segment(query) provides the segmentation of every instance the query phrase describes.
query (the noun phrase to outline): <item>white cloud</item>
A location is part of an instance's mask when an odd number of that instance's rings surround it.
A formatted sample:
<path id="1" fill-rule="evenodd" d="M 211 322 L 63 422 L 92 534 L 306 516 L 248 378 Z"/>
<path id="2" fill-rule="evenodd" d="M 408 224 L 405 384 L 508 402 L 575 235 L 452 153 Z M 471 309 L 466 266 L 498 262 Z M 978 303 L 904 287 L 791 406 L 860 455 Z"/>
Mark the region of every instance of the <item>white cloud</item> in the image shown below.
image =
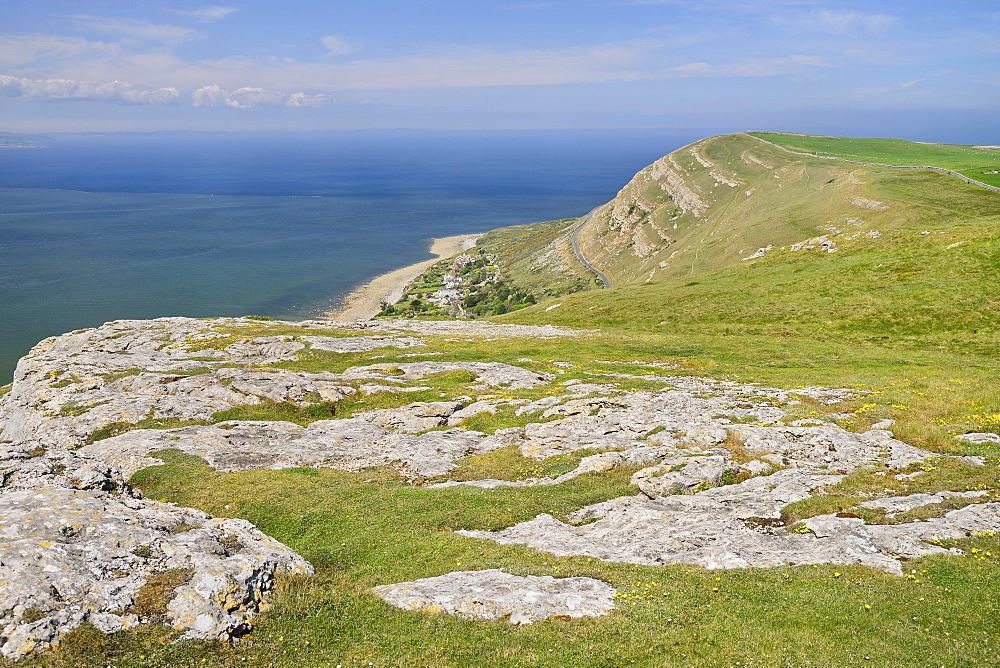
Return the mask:
<path id="1" fill-rule="evenodd" d="M 216 84 L 212 84 L 198 89 L 193 94 L 193 103 L 195 107 L 204 107 L 225 106 L 225 102 L 228 95 L 221 87 Z"/>
<path id="2" fill-rule="evenodd" d="M 327 50 L 329 55 L 333 56 L 342 55 L 359 50 L 357 45 L 340 37 L 332 35 L 327 35 L 322 38 L 322 44 Z"/>
<path id="3" fill-rule="evenodd" d="M 128 104 L 167 104 L 177 101 L 180 97 L 179 91 L 172 87 L 153 89 L 116 81 L 106 82 L 78 81 L 70 79 L 29 79 L 0 74 L 0 95 L 12 97 L 25 97 L 52 100 L 95 100 Z"/>
<path id="4" fill-rule="evenodd" d="M 79 29 L 85 31 L 119 35 L 128 40 L 173 44 L 186 41 L 203 38 L 204 34 L 197 30 L 169 24 L 156 24 L 140 19 L 117 17 L 105 17 L 86 15 L 74 15 L 66 17 Z"/>
<path id="5" fill-rule="evenodd" d="M 854 89 L 854 93 L 864 95 L 880 95 L 899 90 L 912 88 L 935 77 L 946 76 L 952 73 L 951 69 L 933 73 L 930 77 L 925 77 L 907 81 L 894 85 L 882 87 L 871 87 Z"/>
<path id="6" fill-rule="evenodd" d="M 267 89 L 259 87 L 243 87 L 232 90 L 227 90 L 216 84 L 211 84 L 200 88 L 193 93 L 193 106 L 198 107 L 225 107 L 239 109 L 248 109 L 269 106 L 308 107 L 320 107 L 332 101 L 331 95 L 309 95 L 302 92 L 297 92 L 290 95 L 280 91 Z"/>
<path id="7" fill-rule="evenodd" d="M 164 11 L 181 15 L 190 16 L 205 22 L 212 22 L 221 20 L 238 11 L 237 7 L 228 6 L 214 5 L 190 10 L 184 10 L 168 8 L 164 8 Z"/>
<path id="8" fill-rule="evenodd" d="M 746 77 L 790 76 L 811 74 L 822 68 L 830 68 L 834 65 L 823 56 L 813 56 L 792 54 L 784 57 L 760 58 L 749 58 L 724 64 L 712 65 L 703 62 L 689 63 L 671 68 L 672 72 L 692 76 L 704 75 Z"/>
<path id="9" fill-rule="evenodd" d="M 285 94 L 278 91 L 273 91 L 258 87 L 243 87 L 230 92 L 227 96 L 226 104 L 231 107 L 244 109 L 262 106 L 268 106 L 282 104 L 286 98 Z"/>
<path id="10" fill-rule="evenodd" d="M 656 45 L 642 42 L 631 42 L 548 50 L 530 49 L 507 51 L 454 48 L 430 54 L 375 60 L 360 59 L 348 61 L 294 62 L 231 58 L 200 62 L 197 69 L 203 73 L 203 80 L 213 80 L 225 85 L 252 83 L 275 89 L 293 90 L 297 89 L 346 90 L 521 86 L 632 80 L 655 78 L 657 74 L 640 71 L 637 66 L 649 62 Z"/>
<path id="11" fill-rule="evenodd" d="M 779 8 L 801 6 L 814 6 L 822 4 L 822 0 L 623 0 L 623 4 L 630 5 L 665 5 L 690 8 L 696 10 L 706 10 L 732 12 L 764 13 Z"/>
<path id="12" fill-rule="evenodd" d="M 864 14 L 853 11 L 820 10 L 805 17 L 803 22 L 815 29 L 834 34 L 848 34 L 860 31 L 872 33 L 885 31 L 898 23 L 898 18 L 884 14 Z"/>
<path id="13" fill-rule="evenodd" d="M 696 62 L 670 68 L 674 71 L 684 73 L 702 73 L 711 72 L 712 68 L 708 63 L 702 62 Z"/>
<path id="14" fill-rule="evenodd" d="M 328 95 L 308 95 L 302 92 L 298 92 L 290 95 L 285 103 L 286 107 L 319 107 L 324 106 L 333 102 L 332 96 Z"/>
<path id="15" fill-rule="evenodd" d="M 73 60 L 77 61 L 112 57 L 120 52 L 119 44 L 89 41 L 82 38 L 40 34 L 15 34 L 0 36 L 0 68 L 8 69 L 26 65 L 44 59 L 49 66 L 54 62 Z"/>
<path id="16" fill-rule="evenodd" d="M 106 42 L 54 35 L 0 35 L 0 72 L 32 78 L 59 78 L 96 81 L 135 81 L 152 88 L 173 87 L 189 93 L 214 83 L 226 90 L 257 88 L 286 92 L 305 91 L 328 93 L 339 90 L 521 86 L 633 80 L 663 76 L 657 59 L 664 42 L 647 40 L 547 49 L 490 50 L 456 45 L 418 54 L 378 60 L 329 58 L 306 61 L 284 58 L 256 58 L 230 57 L 213 60 L 182 60 L 167 40 L 193 39 L 201 33 L 181 28 L 156 25 L 141 21 L 79 17 L 89 25 L 128 35 L 116 41 Z M 353 45 L 345 39 L 330 34 L 324 41 L 331 54 L 344 51 Z"/>

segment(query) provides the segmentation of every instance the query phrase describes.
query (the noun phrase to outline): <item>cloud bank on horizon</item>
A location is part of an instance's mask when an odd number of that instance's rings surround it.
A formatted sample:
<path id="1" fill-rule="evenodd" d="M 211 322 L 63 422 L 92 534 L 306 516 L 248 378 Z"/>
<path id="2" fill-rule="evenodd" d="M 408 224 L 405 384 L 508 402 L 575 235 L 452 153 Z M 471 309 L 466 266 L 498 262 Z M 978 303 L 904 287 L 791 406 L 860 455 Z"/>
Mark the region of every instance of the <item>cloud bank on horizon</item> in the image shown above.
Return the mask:
<path id="1" fill-rule="evenodd" d="M 1000 107 L 1000 12 L 977 0 L 942 3 L 919 0 L 553 0 L 545 1 L 373 0 L 368 3 L 241 0 L 216 5 L 163 1 L 0 0 L 0 113 L 12 131 L 206 129 L 343 129 L 377 127 L 477 128 L 512 127 L 677 127 L 752 123 L 759 119 L 816 113 L 915 110 L 987 112 Z"/>

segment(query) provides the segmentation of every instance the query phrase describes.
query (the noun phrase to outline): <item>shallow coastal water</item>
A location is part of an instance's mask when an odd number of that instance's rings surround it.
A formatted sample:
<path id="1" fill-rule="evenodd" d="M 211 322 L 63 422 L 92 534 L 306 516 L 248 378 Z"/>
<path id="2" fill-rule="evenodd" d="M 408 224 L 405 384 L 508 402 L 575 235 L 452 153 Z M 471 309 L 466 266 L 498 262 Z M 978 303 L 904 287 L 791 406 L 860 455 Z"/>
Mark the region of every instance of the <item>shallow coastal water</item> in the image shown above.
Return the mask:
<path id="1" fill-rule="evenodd" d="M 260 314 L 288 318 L 312 317 L 332 307 L 353 288 L 384 272 L 428 258 L 430 238 L 485 231 L 500 226 L 577 216 L 610 199 L 638 169 L 678 147 L 712 132 L 699 129 L 686 131 L 377 132 L 253 135 L 188 133 L 137 135 L 54 135 L 40 140 L 47 148 L 0 150 L 0 384 L 9 382 L 16 359 L 43 337 L 123 318 Z"/>

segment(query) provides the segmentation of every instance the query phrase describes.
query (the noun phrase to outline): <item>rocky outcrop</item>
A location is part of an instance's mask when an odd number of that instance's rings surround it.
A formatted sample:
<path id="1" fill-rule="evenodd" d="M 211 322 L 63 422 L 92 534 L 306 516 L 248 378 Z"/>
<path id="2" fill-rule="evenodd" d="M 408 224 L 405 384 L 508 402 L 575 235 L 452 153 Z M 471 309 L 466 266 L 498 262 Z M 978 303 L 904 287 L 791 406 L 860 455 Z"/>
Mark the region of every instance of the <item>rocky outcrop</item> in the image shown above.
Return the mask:
<path id="1" fill-rule="evenodd" d="M 215 518 L 203 512 L 143 498 L 131 490 L 118 471 L 85 454 L 33 447 L 7 445 L 0 454 L 4 485 L 0 497 L 0 655 L 15 660 L 47 647 L 85 621 L 108 633 L 157 620 L 135 606 L 145 587 L 158 578 L 175 577 L 174 588 L 162 602 L 161 620 L 190 637 L 223 639 L 249 632 L 251 617 L 266 607 L 266 596 L 278 574 L 309 574 L 313 568 L 291 549 L 262 533 L 246 520 Z"/>
<path id="2" fill-rule="evenodd" d="M 550 382 L 555 378 L 550 374 L 532 372 L 522 368 L 502 363 L 488 362 L 439 362 L 428 361 L 390 365 L 382 364 L 348 368 L 341 376 L 344 380 L 376 379 L 401 381 L 418 380 L 432 374 L 465 370 L 475 375 L 477 382 L 469 385 L 469 389 L 484 389 L 488 387 L 502 387 L 514 389 L 533 388 Z"/>
<path id="3" fill-rule="evenodd" d="M 267 595 L 278 574 L 308 574 L 313 568 L 294 551 L 240 519 L 216 518 L 200 511 L 142 498 L 125 481 L 136 470 L 163 462 L 149 455 L 161 450 L 182 450 L 223 471 L 328 465 L 349 470 L 392 464 L 412 476 L 436 476 L 452 468 L 456 459 L 499 447 L 497 438 L 459 428 L 417 436 L 405 432 L 445 425 L 460 408 L 469 416 L 493 404 L 421 403 L 387 412 L 369 411 L 354 419 L 320 420 L 305 427 L 285 421 L 238 421 L 163 429 L 138 429 L 106 439 L 110 427 L 129 429 L 144 420 L 214 421 L 213 413 L 238 405 L 278 402 L 306 405 L 379 391 L 419 390 L 405 382 L 448 371 L 465 371 L 472 387 L 531 387 L 549 382 L 551 377 L 506 364 L 415 362 L 388 369 L 383 365 L 353 367 L 340 374 L 294 372 L 260 366 L 291 360 L 308 350 L 347 355 L 384 348 L 404 349 L 425 346 L 424 336 L 569 336 L 559 328 L 469 323 L 265 323 L 249 319 L 202 320 L 167 318 L 150 321 L 122 321 L 45 340 L 20 361 L 11 390 L 0 402 L 0 655 L 15 660 L 48 647 L 85 621 L 108 633 L 151 622 L 165 622 L 188 637 L 226 639 L 248 633 L 252 616 L 267 607 Z M 169 582 L 155 614 L 144 604 L 144 588 Z"/>
<path id="4" fill-rule="evenodd" d="M 436 577 L 372 588 L 375 594 L 390 604 L 403 609 L 446 614 L 478 620 L 506 619 L 509 623 L 521 625 L 554 617 L 566 618 L 595 617 L 606 615 L 615 608 L 614 599 L 617 590 L 605 582 L 587 577 L 556 578 L 548 576 L 514 576 L 497 569 L 490 570 L 455 572 Z"/>
<path id="5" fill-rule="evenodd" d="M 690 495 L 624 497 L 584 508 L 568 518 L 581 524 L 565 523 L 547 514 L 498 532 L 460 531 L 462 535 L 491 539 L 504 544 L 521 544 L 558 555 L 584 555 L 605 560 L 651 565 L 685 563 L 711 568 L 770 567 L 791 564 L 862 564 L 900 574 L 903 560 L 936 553 L 961 552 L 931 544 L 932 540 L 965 537 L 973 532 L 1000 531 L 1000 503 L 979 503 L 926 521 L 886 525 L 867 525 L 862 519 L 822 515 L 805 520 L 802 532 L 789 532 L 780 521 L 780 510 L 789 503 L 809 498 L 823 486 L 836 482 L 841 477 L 790 469 Z"/>
<path id="6" fill-rule="evenodd" d="M 379 419 L 369 412 L 370 422 L 360 418 L 316 421 L 305 427 L 288 422 L 231 421 L 215 426 L 195 426 L 169 430 L 137 430 L 85 446 L 80 452 L 92 455 L 129 474 L 148 466 L 163 463 L 148 453 L 163 450 L 178 450 L 204 458 L 210 466 L 223 471 L 237 471 L 299 467 L 323 467 L 354 471 L 377 466 L 395 466 L 410 477 L 431 477 L 446 473 L 457 459 L 470 455 L 483 454 L 502 446 L 499 440 L 481 433 L 462 429 L 432 432 L 418 436 L 397 432 L 387 420 L 384 427 L 374 424 Z"/>
<path id="7" fill-rule="evenodd" d="M 159 619 L 192 637 L 227 638 L 247 632 L 277 574 L 312 572 L 303 558 L 242 520 L 215 518 L 196 510 L 141 498 L 125 481 L 131 474 L 168 456 L 162 451 L 183 451 L 222 471 L 317 466 L 353 471 L 391 465 L 416 485 L 435 477 L 436 486 L 525 487 L 560 484 L 582 475 L 627 469 L 637 493 L 585 507 L 561 520 L 546 514 L 496 532 L 460 531 L 463 535 L 568 555 L 644 564 L 685 563 L 720 568 L 830 562 L 864 564 L 899 574 L 902 560 L 948 550 L 931 541 L 1000 530 L 1000 504 L 980 492 L 945 491 L 896 497 L 874 494 L 860 506 L 892 520 L 881 526 L 851 516 L 819 515 L 789 527 L 783 510 L 864 467 L 906 481 L 923 474 L 918 464 L 939 455 L 900 442 L 883 422 L 862 434 L 848 431 L 825 419 L 794 419 L 788 410 L 805 400 L 827 405 L 862 395 L 854 390 L 811 387 L 791 391 L 695 377 L 589 371 L 593 379 L 556 380 L 575 364 L 555 360 L 553 373 L 538 371 L 538 363 L 525 357 L 515 364 L 418 360 L 358 364 L 358 352 L 395 349 L 397 359 L 429 356 L 432 336 L 446 339 L 572 336 L 567 330 L 465 322 L 333 323 L 266 323 L 237 319 L 206 321 L 173 318 L 144 322 L 119 322 L 46 340 L 20 362 L 13 388 L 0 402 L 0 654 L 14 659 L 47 646 L 85 620 L 108 633 Z M 522 622 L 608 610 L 609 585 L 513 577 L 495 570 L 378 587 L 378 594 L 403 607 Z M 590 450 L 569 473 L 516 480 L 442 481 L 461 459 L 508 447 L 537 462 Z M 274 420 L 222 420 L 215 412 L 233 406 L 269 402 L 324 409 L 323 417 L 306 425 Z M 355 366 L 331 360 L 336 372 L 307 372 L 261 366 L 308 356 L 343 355 Z M 488 434 L 462 427 L 469 418 L 501 411 L 516 415 L 520 424 Z M 167 577 L 174 578 L 159 613 L 142 612 L 143 587 Z M 202 424 L 108 434 L 173 418 Z M 661 390 L 625 391 L 617 383 L 634 380 L 661 385 Z M 899 514 L 930 505 L 926 521 L 904 522 Z M 436 400 L 405 402 L 406 393 L 434 388 Z M 359 410 L 375 393 L 394 401 Z M 994 442 L 996 434 L 967 434 L 972 443 Z M 499 393 L 525 389 L 532 400 Z M 963 466 L 983 465 L 983 459 L 961 458 Z M 347 403 L 354 412 L 347 418 L 336 412 Z"/>
<path id="8" fill-rule="evenodd" d="M 264 371 L 255 366 L 290 360 L 305 349 L 347 353 L 384 348 L 407 348 L 425 345 L 422 339 L 402 334 L 399 325 L 352 323 L 306 322 L 288 326 L 298 331 L 290 335 L 246 337 L 230 342 L 242 328 L 251 331 L 262 326 L 258 321 L 240 319 L 203 321 L 181 318 L 168 318 L 150 321 L 121 321 L 43 341 L 19 362 L 12 390 L 0 406 L 1 437 L 11 441 L 38 440 L 65 447 L 80 447 L 100 428 L 113 423 L 136 423 L 144 419 L 210 420 L 214 413 L 234 406 L 265 401 L 304 403 L 337 400 L 356 391 L 356 381 L 371 380 L 392 384 L 446 371 L 467 370 L 480 380 L 474 387 L 531 387 L 552 380 L 545 375 L 498 363 L 415 362 L 391 367 L 378 364 L 347 369 L 343 374 Z M 469 322 L 469 331 L 504 337 L 513 335 L 562 336 L 568 332 L 559 328 L 506 325 L 491 329 Z M 411 327 L 437 335 L 456 332 L 458 323 L 416 322 Z M 373 328 L 387 334 L 369 335 Z M 326 336 L 309 335 L 321 330 Z"/>

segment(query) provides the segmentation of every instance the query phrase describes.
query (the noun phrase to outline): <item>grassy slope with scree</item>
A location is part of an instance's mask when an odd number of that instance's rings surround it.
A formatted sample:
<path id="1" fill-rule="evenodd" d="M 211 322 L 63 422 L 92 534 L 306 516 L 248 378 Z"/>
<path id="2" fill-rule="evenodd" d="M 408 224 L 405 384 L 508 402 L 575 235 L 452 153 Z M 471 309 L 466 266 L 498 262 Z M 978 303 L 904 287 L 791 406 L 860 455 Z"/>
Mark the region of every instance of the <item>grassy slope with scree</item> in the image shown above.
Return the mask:
<path id="1" fill-rule="evenodd" d="M 273 609 L 256 619 L 254 633 L 234 644 L 180 640 L 154 624 L 108 637 L 85 625 L 56 650 L 21 665 L 84 666 L 313 666 L 664 666 L 988 665 L 996 662 L 1000 536 L 976 536 L 956 542 L 967 554 L 911 560 L 903 578 L 863 567 L 830 565 L 715 571 L 689 566 L 645 567 L 554 555 L 455 536 L 451 529 L 496 529 L 548 512 L 560 517 L 586 504 L 633 492 L 628 469 L 584 476 L 557 486 L 520 489 L 433 489 L 407 484 L 387 469 L 353 473 L 308 469 L 219 474 L 194 457 L 179 456 L 135 475 L 134 482 L 144 493 L 223 516 L 245 518 L 310 559 L 318 574 L 282 580 Z M 1000 430 L 1000 361 L 997 357 L 1000 196 L 940 174 L 864 168 L 785 153 L 738 134 L 706 140 L 674 154 L 681 174 L 709 205 L 699 216 L 651 206 L 644 219 L 620 218 L 627 232 L 611 229 L 613 205 L 672 203 L 649 179 L 638 177 L 595 224 L 588 239 L 609 242 L 603 266 L 620 287 L 564 296 L 500 318 L 507 321 L 564 323 L 593 330 L 575 339 L 431 339 L 434 360 L 501 361 L 559 375 L 553 386 L 503 392 L 525 400 L 565 391 L 564 381 L 621 382 L 624 389 L 654 389 L 649 375 L 694 374 L 790 388 L 813 385 L 857 387 L 873 394 L 831 406 L 802 403 L 802 418 L 821 414 L 859 432 L 880 419 L 893 418 L 898 439 L 942 453 L 987 456 L 986 467 L 965 466 L 945 458 L 908 481 L 861 470 L 815 501 L 786 508 L 791 520 L 837 510 L 858 513 L 857 503 L 871 493 L 982 489 L 1000 495 L 1000 447 L 956 441 L 954 433 Z M 594 576 L 619 587 L 618 610 L 606 618 L 553 620 L 522 627 L 397 610 L 370 595 L 370 586 L 479 568 L 502 568 L 517 575 Z M 388 393 L 333 405 L 333 414 L 470 393 L 459 378 L 446 374 L 421 382 L 424 394 Z M 510 451 L 465 461 L 461 475 L 505 478 L 558 474 L 573 462 L 551 463 L 544 469 Z M 306 351 L 283 368 L 336 371 L 371 360 L 389 364 L 410 361 L 405 352 L 381 349 L 367 354 Z M 674 240 L 664 251 L 653 250 L 655 273 L 628 242 L 658 230 Z M 465 425 L 487 431 L 515 424 L 524 417 L 502 414 Z M 790 245 L 826 234 L 836 247 L 793 251 Z M 530 245 L 531 226 L 503 231 L 505 243 Z M 736 187 L 718 183 L 698 157 L 742 182 Z M 224 333 L 233 339 L 262 333 L 252 329 Z M 773 249 L 745 262 L 740 259 L 770 245 Z M 647 362 L 669 363 L 670 370 L 642 366 Z M 665 269 L 657 264 L 677 251 Z"/>

